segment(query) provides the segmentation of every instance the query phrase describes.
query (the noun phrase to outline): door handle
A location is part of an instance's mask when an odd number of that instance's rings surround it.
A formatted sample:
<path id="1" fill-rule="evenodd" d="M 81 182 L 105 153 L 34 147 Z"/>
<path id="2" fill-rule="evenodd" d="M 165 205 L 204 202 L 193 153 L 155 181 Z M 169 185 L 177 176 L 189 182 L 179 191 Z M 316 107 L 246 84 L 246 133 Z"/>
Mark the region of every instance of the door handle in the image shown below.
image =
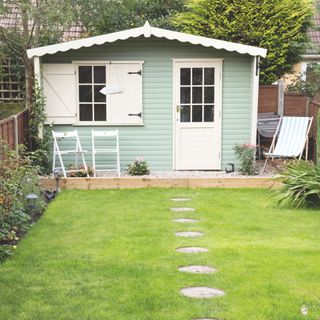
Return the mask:
<path id="1" fill-rule="evenodd" d="M 178 104 L 176 107 L 176 112 L 179 113 L 180 111 L 180 106 Z"/>
<path id="2" fill-rule="evenodd" d="M 137 116 L 141 118 L 142 118 L 142 112 L 137 113 L 136 114 L 134 113 L 129 113 L 128 116 Z"/>

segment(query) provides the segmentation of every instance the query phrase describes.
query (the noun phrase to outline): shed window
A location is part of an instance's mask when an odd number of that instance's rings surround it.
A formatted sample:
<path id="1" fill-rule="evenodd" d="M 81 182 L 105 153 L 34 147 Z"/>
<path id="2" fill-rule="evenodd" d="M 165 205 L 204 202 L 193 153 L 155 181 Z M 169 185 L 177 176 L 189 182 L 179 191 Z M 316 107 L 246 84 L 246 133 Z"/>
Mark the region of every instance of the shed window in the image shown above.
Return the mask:
<path id="1" fill-rule="evenodd" d="M 203 122 L 214 122 L 215 86 L 215 76 L 214 78 L 215 68 L 180 68 L 180 122 L 192 122 L 196 123 Z"/>
<path id="2" fill-rule="evenodd" d="M 78 86 L 79 108 L 79 121 L 107 121 L 107 105 L 106 96 L 99 91 L 106 86 L 106 66 L 102 65 L 96 65 L 90 66 L 84 65 L 86 66 L 78 66 Z"/>
<path id="3" fill-rule="evenodd" d="M 77 65 L 77 82 L 79 114 L 78 118 L 79 122 L 91 122 L 92 124 L 131 125 L 142 124 L 142 62 L 114 62 L 98 63 Z M 99 92 L 103 89 L 105 94 Z"/>

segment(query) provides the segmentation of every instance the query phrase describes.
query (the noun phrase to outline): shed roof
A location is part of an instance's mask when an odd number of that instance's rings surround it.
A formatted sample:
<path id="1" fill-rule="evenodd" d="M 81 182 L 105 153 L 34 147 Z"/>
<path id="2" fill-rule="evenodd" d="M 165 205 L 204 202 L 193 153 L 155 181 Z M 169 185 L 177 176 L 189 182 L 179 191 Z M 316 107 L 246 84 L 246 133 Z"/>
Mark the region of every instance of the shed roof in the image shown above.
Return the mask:
<path id="1" fill-rule="evenodd" d="M 160 38 L 165 38 L 169 40 L 176 40 L 182 42 L 186 42 L 197 45 L 201 45 L 207 47 L 212 47 L 216 49 L 223 49 L 229 51 L 234 51 L 243 54 L 248 54 L 252 56 L 258 56 L 265 57 L 267 53 L 267 50 L 262 48 L 251 46 L 230 42 L 183 33 L 159 28 L 151 27 L 147 21 L 143 27 L 135 28 L 103 35 L 80 39 L 52 45 L 30 49 L 27 52 L 29 58 L 38 57 L 48 54 L 54 54 L 58 52 L 65 52 L 72 49 L 75 50 L 85 47 L 90 47 L 96 45 L 101 45 L 105 43 L 111 43 L 120 40 L 125 40 L 131 38 L 136 38 L 141 36 L 148 38 L 152 36 Z"/>

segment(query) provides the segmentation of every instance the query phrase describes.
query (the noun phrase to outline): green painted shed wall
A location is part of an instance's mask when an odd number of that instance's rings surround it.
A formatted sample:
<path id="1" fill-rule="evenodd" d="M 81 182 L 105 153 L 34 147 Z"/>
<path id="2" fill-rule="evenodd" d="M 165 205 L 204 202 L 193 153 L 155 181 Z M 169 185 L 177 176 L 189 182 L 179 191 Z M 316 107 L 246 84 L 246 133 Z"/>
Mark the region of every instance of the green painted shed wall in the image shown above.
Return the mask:
<path id="1" fill-rule="evenodd" d="M 252 92 L 252 57 L 232 52 L 172 41 L 154 38 L 147 39 L 139 38 L 85 48 L 42 57 L 42 63 L 70 63 L 75 60 L 143 60 L 143 104 L 144 126 L 130 127 L 118 127 L 120 134 L 121 164 L 122 170 L 138 156 L 143 156 L 150 165 L 151 170 L 171 170 L 173 166 L 173 96 L 172 58 L 223 58 L 222 87 L 222 170 L 228 162 L 237 163 L 232 149 L 235 143 L 250 142 L 251 134 Z M 72 126 L 78 129 L 84 149 L 91 151 L 91 126 Z M 54 130 L 71 130 L 70 126 L 62 125 Z M 91 163 L 90 151 L 86 156 L 89 163 Z M 98 129 L 110 129 L 113 127 L 94 127 Z"/>

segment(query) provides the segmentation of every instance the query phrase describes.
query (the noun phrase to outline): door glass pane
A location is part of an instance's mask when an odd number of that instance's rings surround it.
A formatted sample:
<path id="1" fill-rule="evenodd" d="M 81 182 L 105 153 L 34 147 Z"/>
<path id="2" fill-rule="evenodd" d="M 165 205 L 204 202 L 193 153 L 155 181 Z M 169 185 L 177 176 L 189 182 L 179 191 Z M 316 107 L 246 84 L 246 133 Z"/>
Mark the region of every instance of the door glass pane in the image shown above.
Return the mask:
<path id="1" fill-rule="evenodd" d="M 79 66 L 79 83 L 91 83 L 92 81 L 92 67 L 90 66 Z"/>
<path id="2" fill-rule="evenodd" d="M 106 81 L 106 75 L 105 66 L 94 66 L 94 83 L 105 83 Z"/>
<path id="3" fill-rule="evenodd" d="M 100 90 L 105 86 L 103 85 L 95 85 L 94 88 L 94 101 L 97 102 L 105 102 L 106 100 L 106 95 L 105 95 L 101 93 L 100 94 Z"/>
<path id="4" fill-rule="evenodd" d="M 192 90 L 192 103 L 202 103 L 202 87 L 193 87 Z"/>
<path id="5" fill-rule="evenodd" d="M 200 68 L 193 68 L 192 71 L 192 84 L 195 85 L 202 85 L 203 81 L 202 80 L 202 70 L 204 69 Z"/>
<path id="6" fill-rule="evenodd" d="M 207 103 L 214 103 L 214 87 L 205 87 L 204 90 L 204 102 Z"/>
<path id="7" fill-rule="evenodd" d="M 181 106 L 180 109 L 180 122 L 190 122 L 190 106 Z"/>
<path id="8" fill-rule="evenodd" d="M 92 100 L 92 86 L 90 85 L 83 85 L 79 86 L 79 101 L 82 102 L 91 102 Z"/>
<path id="9" fill-rule="evenodd" d="M 191 75 L 190 68 L 181 68 L 180 71 L 180 84 L 183 85 L 190 85 L 190 77 Z"/>
<path id="10" fill-rule="evenodd" d="M 92 121 L 92 105 L 90 104 L 80 104 L 80 121 Z"/>
<path id="11" fill-rule="evenodd" d="M 95 104 L 94 107 L 94 120 L 97 121 L 106 121 L 106 105 L 104 104 Z"/>
<path id="12" fill-rule="evenodd" d="M 183 103 L 190 103 L 190 87 L 181 87 L 180 90 L 180 102 Z"/>
<path id="13" fill-rule="evenodd" d="M 204 122 L 213 122 L 214 120 L 214 106 L 212 105 L 207 105 L 205 106 L 204 107 Z"/>
<path id="14" fill-rule="evenodd" d="M 214 85 L 214 68 L 205 68 L 204 71 L 204 84 L 207 85 Z"/>
<path id="15" fill-rule="evenodd" d="M 192 108 L 192 122 L 202 122 L 202 106 L 200 105 L 201 106 L 195 105 L 193 105 Z"/>

